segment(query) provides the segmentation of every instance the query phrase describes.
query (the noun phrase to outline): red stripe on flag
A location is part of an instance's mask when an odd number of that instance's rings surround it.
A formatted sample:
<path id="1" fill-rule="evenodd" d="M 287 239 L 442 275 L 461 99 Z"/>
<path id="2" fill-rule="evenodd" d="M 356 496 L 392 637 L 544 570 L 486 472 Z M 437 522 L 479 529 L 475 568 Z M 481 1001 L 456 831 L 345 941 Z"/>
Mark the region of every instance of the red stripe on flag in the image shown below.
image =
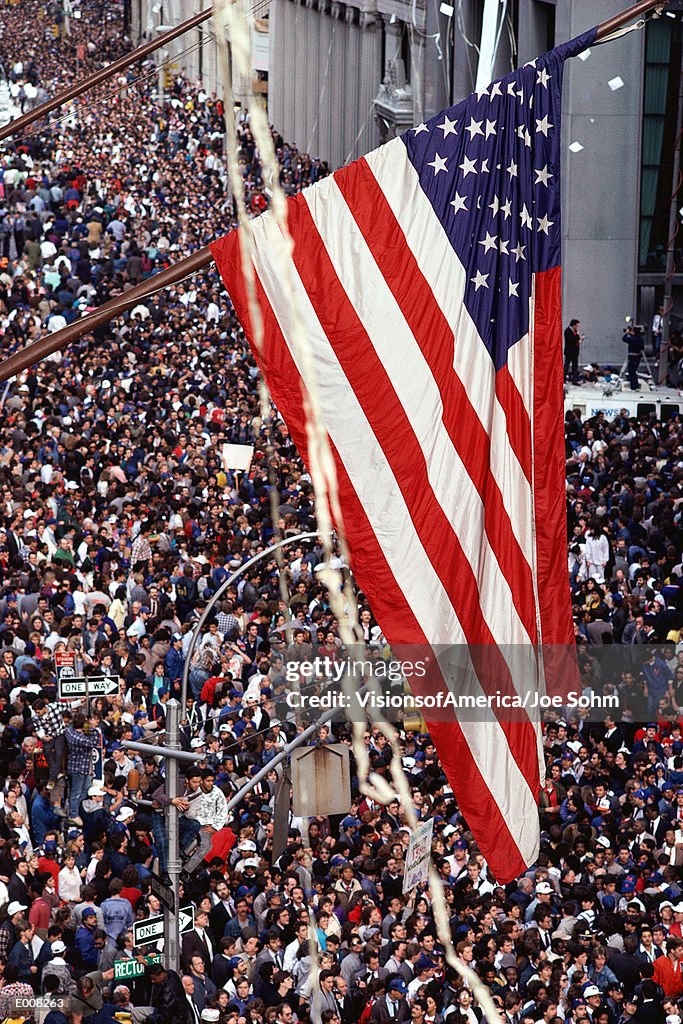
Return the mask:
<path id="1" fill-rule="evenodd" d="M 508 668 L 483 616 L 479 600 L 477 581 L 456 534 L 431 489 L 425 458 L 403 407 L 396 395 L 391 382 L 337 276 L 303 195 L 293 198 L 288 208 L 288 227 L 294 242 L 294 263 L 324 332 L 362 408 L 398 484 L 425 552 L 443 585 L 462 627 L 467 643 L 473 645 L 472 658 L 476 670 L 480 661 L 486 663 L 486 670 L 478 674 L 484 692 L 516 694 Z M 539 790 L 539 770 L 536 737 L 531 721 L 509 721 L 509 716 L 500 712 L 501 723 L 515 760 L 533 792 Z M 388 637 L 392 643 L 403 642 L 401 634 Z M 485 658 L 480 645 L 491 645 Z M 497 672 L 491 673 L 492 657 L 497 663 Z"/>
<path id="2" fill-rule="evenodd" d="M 307 460 L 306 425 L 303 410 L 303 383 L 271 307 L 258 279 L 256 283 L 257 298 L 264 322 L 264 339 L 261 351 L 257 351 L 253 341 L 246 289 L 242 272 L 238 232 L 233 232 L 211 244 L 211 250 L 253 352 L 263 372 L 274 400 L 303 459 Z M 439 752 L 441 763 L 463 814 L 477 836 L 480 848 L 497 880 L 503 884 L 517 877 L 527 866 L 495 799 L 491 795 L 456 718 L 451 722 L 428 722 L 427 726 Z M 393 575 L 341 460 L 333 445 L 341 507 L 345 513 L 345 532 L 358 580 L 387 636 L 400 635 L 404 643 L 427 648 L 428 642 Z"/>
<path id="3" fill-rule="evenodd" d="M 534 489 L 537 574 L 541 631 L 547 692 L 552 695 L 580 689 L 576 659 L 570 596 L 565 560 L 558 565 L 558 554 L 567 551 L 565 467 L 564 454 L 564 398 L 561 307 L 561 267 L 535 274 L 533 349 L 534 381 Z"/>
<path id="4" fill-rule="evenodd" d="M 347 204 L 431 371 L 441 396 L 444 426 L 483 503 L 486 533 L 500 568 L 510 586 L 514 605 L 531 641 L 535 642 L 537 628 L 532 573 L 516 537 L 499 488 L 490 469 L 490 439 L 471 404 L 463 384 L 453 368 L 453 332 L 435 299 L 432 291 L 406 241 L 404 233 L 366 160 L 361 158 L 345 169 L 335 172 L 334 178 Z"/>
<path id="5" fill-rule="evenodd" d="M 506 429 L 512 447 L 516 453 L 524 474 L 531 485 L 532 477 L 531 440 L 531 425 L 528 411 L 525 406 L 524 401 L 511 375 L 507 366 L 503 366 L 496 374 L 495 392 L 500 404 L 506 415 Z"/>

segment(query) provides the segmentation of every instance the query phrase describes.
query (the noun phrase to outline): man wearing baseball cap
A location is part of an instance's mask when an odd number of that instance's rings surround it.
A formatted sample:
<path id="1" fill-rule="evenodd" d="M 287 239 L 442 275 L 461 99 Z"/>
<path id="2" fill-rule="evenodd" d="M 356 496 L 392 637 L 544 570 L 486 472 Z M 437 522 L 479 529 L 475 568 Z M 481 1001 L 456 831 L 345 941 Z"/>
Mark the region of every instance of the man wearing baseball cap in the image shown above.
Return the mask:
<path id="1" fill-rule="evenodd" d="M 586 1001 L 586 1006 L 589 1017 L 592 1019 L 602 1005 L 602 996 L 599 988 L 595 984 L 590 984 L 583 989 L 583 997 Z"/>
<path id="2" fill-rule="evenodd" d="M 375 1024 L 383 1024 L 388 1021 L 394 1021 L 400 1024 L 410 1020 L 411 1016 L 410 1009 L 406 1001 L 407 988 L 405 982 L 399 977 L 393 976 L 386 983 L 386 995 L 376 1001 L 372 1009 L 369 1020 Z"/>

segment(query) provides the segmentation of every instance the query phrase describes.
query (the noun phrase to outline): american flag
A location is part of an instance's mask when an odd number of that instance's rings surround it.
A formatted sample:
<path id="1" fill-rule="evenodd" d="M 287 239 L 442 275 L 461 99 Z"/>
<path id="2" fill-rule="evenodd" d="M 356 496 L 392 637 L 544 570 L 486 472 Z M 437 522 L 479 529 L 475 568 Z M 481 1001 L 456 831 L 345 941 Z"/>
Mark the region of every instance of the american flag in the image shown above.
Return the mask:
<path id="1" fill-rule="evenodd" d="M 494 685 L 513 694 L 525 688 L 506 650 L 518 646 L 574 644 L 566 571 L 560 251 L 560 111 L 564 61 L 592 44 L 595 30 L 542 56 L 289 200 L 288 225 L 293 241 L 291 285 L 286 285 L 274 254 L 280 228 L 268 212 L 253 222 L 257 296 L 264 322 L 264 343 L 256 356 L 277 405 L 304 460 L 307 452 L 302 361 L 292 342 L 292 307 L 295 303 L 314 354 L 322 417 L 335 457 L 344 527 L 355 575 L 391 645 L 459 645 L 479 653 L 471 659 L 482 693 Z M 510 881 L 536 859 L 539 840 L 537 801 L 544 768 L 537 715 L 529 711 L 512 721 L 489 709 L 475 722 L 451 712 L 426 721 L 462 812 L 498 882 Z M 249 339 L 253 341 L 237 231 L 213 243 L 212 253 Z M 487 666 L 480 651 L 493 651 Z"/>

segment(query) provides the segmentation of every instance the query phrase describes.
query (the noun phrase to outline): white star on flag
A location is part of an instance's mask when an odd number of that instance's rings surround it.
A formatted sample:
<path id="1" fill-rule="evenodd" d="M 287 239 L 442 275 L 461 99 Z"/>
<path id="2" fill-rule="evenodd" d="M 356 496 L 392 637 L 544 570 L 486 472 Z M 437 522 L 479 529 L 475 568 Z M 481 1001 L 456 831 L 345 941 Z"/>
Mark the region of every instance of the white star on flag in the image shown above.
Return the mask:
<path id="1" fill-rule="evenodd" d="M 492 90 L 490 94 L 490 98 L 492 101 L 494 97 L 498 96 L 502 96 L 502 91 L 499 82 L 494 82 L 492 86 Z"/>
<path id="2" fill-rule="evenodd" d="M 488 160 L 488 158 L 481 160 L 481 166 L 480 173 L 489 173 Z"/>
<path id="3" fill-rule="evenodd" d="M 511 202 L 508 198 L 505 203 L 501 208 L 503 212 L 504 216 L 506 220 L 510 217 L 511 213 Z"/>
<path id="4" fill-rule="evenodd" d="M 444 139 L 450 134 L 458 135 L 455 129 L 457 122 L 449 119 L 447 115 L 444 115 L 444 124 L 436 126 L 443 131 Z"/>
<path id="5" fill-rule="evenodd" d="M 511 178 L 518 176 L 518 168 L 516 163 L 513 160 L 509 166 L 508 165 L 507 172 L 510 174 Z"/>
<path id="6" fill-rule="evenodd" d="M 543 133 L 546 138 L 548 137 L 548 131 L 555 126 L 550 123 L 547 115 L 546 114 L 542 120 L 536 119 L 536 133 Z"/>
<path id="7" fill-rule="evenodd" d="M 454 213 L 457 214 L 461 209 L 468 213 L 468 209 L 465 204 L 468 197 L 459 196 L 461 195 L 456 191 L 454 199 L 450 203 L 454 210 Z"/>
<path id="8" fill-rule="evenodd" d="M 500 208 L 499 203 L 498 197 L 494 195 L 494 201 L 488 206 L 492 211 L 493 217 L 496 217 Z"/>
<path id="9" fill-rule="evenodd" d="M 519 282 L 513 282 L 510 278 L 509 283 L 509 297 L 516 296 L 514 297 L 519 297 L 519 291 L 518 293 L 519 286 Z"/>
<path id="10" fill-rule="evenodd" d="M 464 157 L 464 161 L 459 167 L 463 172 L 463 178 L 467 177 L 468 174 L 472 173 L 476 173 L 476 160 L 472 160 L 465 155 Z"/>
<path id="11" fill-rule="evenodd" d="M 526 247 L 518 243 L 513 252 L 516 257 L 517 263 L 521 259 L 526 261 L 525 251 Z"/>
<path id="12" fill-rule="evenodd" d="M 442 171 L 447 171 L 447 165 L 446 167 L 447 160 L 445 157 L 441 157 L 438 153 L 435 153 L 435 157 L 434 161 L 428 163 L 428 166 L 434 167 L 434 172 L 435 176 Z"/>
<path id="13" fill-rule="evenodd" d="M 509 255 L 508 247 L 509 245 L 509 240 L 504 240 L 501 238 L 499 245 L 499 252 L 505 255 Z"/>
<path id="14" fill-rule="evenodd" d="M 482 274 L 480 270 L 477 270 L 476 276 L 470 279 L 475 286 L 475 290 L 478 291 L 482 287 L 489 287 L 487 282 L 490 275 L 488 274 Z"/>
<path id="15" fill-rule="evenodd" d="M 541 85 L 547 89 L 547 84 L 551 77 L 545 68 L 541 68 L 538 72 L 537 77 L 537 84 Z"/>
<path id="16" fill-rule="evenodd" d="M 423 132 L 429 132 L 428 126 L 424 123 L 420 124 L 413 129 L 413 134 L 418 135 Z"/>
<path id="17" fill-rule="evenodd" d="M 532 218 L 527 208 L 525 203 L 520 213 L 522 227 L 532 228 L 533 224 Z"/>
<path id="18" fill-rule="evenodd" d="M 470 133 L 470 138 L 473 139 L 477 135 L 483 135 L 482 127 L 483 121 L 477 121 L 472 117 L 469 125 L 464 129 Z"/>
<path id="19" fill-rule="evenodd" d="M 546 188 L 548 186 L 549 179 L 554 176 L 548 171 L 547 163 L 542 169 L 535 169 L 535 174 L 537 175 L 536 180 L 534 184 L 543 184 Z"/>
<path id="20" fill-rule="evenodd" d="M 480 245 L 484 247 L 485 254 L 487 254 L 490 249 L 496 249 L 496 236 L 491 236 L 487 230 L 485 239 L 479 242 Z"/>
<path id="21" fill-rule="evenodd" d="M 547 236 L 549 233 L 549 228 L 553 226 L 554 222 L 550 222 L 546 213 L 542 218 L 537 218 L 538 222 L 538 232 L 544 232 Z"/>
<path id="22" fill-rule="evenodd" d="M 497 121 L 491 121 L 487 119 L 486 121 L 485 136 L 486 141 L 492 135 L 496 135 L 496 127 Z"/>

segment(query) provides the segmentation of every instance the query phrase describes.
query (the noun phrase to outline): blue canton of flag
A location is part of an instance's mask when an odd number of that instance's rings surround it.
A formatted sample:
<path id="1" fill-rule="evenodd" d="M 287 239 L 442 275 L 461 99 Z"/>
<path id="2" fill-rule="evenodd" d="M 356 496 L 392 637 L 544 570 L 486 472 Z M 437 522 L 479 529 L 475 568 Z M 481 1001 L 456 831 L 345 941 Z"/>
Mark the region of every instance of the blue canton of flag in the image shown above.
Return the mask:
<path id="1" fill-rule="evenodd" d="M 467 272 L 464 302 L 497 369 L 506 364 L 508 350 L 529 331 L 529 302 L 534 274 L 559 266 L 561 255 L 560 212 L 560 127 L 563 62 L 590 46 L 595 37 L 595 29 L 540 57 L 402 136 L 422 187 Z"/>

